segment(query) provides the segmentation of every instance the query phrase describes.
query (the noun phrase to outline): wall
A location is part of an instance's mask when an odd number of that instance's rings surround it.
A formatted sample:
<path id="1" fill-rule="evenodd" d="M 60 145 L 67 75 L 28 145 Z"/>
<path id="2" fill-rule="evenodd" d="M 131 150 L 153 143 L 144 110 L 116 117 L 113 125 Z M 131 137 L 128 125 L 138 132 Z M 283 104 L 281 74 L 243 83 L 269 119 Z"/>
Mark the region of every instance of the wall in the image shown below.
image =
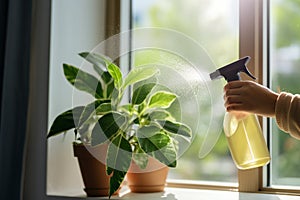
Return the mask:
<path id="1" fill-rule="evenodd" d="M 76 104 L 79 104 L 88 100 L 88 97 L 78 98 L 78 101 L 74 101 L 73 87 L 63 78 L 62 62 L 80 66 L 82 60 L 77 54 L 82 51 L 89 51 L 104 39 L 105 0 L 44 0 L 46 1 L 33 0 L 32 36 L 31 37 L 31 72 L 30 95 L 28 117 L 28 126 L 24 158 L 23 194 L 22 199 L 34 200 L 47 199 L 62 199 L 49 197 L 45 194 L 63 196 L 83 194 L 82 187 L 82 182 L 76 161 L 73 157 L 72 150 L 72 137 L 59 137 L 48 140 L 46 140 L 47 131 L 55 116 Z"/>

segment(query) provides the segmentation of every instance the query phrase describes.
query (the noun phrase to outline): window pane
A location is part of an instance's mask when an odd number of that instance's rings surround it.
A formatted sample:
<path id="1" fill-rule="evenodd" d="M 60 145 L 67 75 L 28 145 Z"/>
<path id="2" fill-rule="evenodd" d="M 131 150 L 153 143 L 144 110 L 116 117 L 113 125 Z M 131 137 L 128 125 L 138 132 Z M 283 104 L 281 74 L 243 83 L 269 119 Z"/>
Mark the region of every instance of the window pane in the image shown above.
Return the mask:
<path id="1" fill-rule="evenodd" d="M 208 73 L 238 58 L 238 0 L 191 0 L 187 1 L 183 0 L 166 0 L 162 1 L 154 0 L 143 1 L 137 0 L 133 0 L 133 28 L 143 28 L 148 27 L 147 31 L 142 29 L 143 34 L 139 34 L 139 31 L 133 32 L 133 47 L 138 43 L 147 43 L 144 49 L 138 48 L 133 48 L 133 60 L 135 66 L 155 63 L 157 65 L 170 67 L 168 70 L 171 82 L 177 74 L 179 79 L 173 82 L 174 86 L 177 83 L 188 90 L 189 88 L 196 93 L 196 104 L 192 100 L 188 108 L 186 106 L 184 112 L 190 109 L 189 114 L 182 120 L 196 126 L 194 133 L 195 137 L 192 144 L 180 159 L 176 168 L 171 170 L 169 178 L 177 179 L 200 180 L 237 182 L 237 170 L 232 161 L 222 129 L 222 122 L 224 114 L 222 89 L 225 81 L 220 80 L 215 83 L 211 83 L 207 78 Z M 197 86 L 191 85 L 183 86 L 193 80 L 201 82 L 201 76 L 206 84 L 206 86 L 198 91 Z M 215 144 L 216 140 L 218 142 L 210 152 L 211 147 Z M 176 72 L 172 75 L 174 68 L 178 68 Z M 198 75 L 193 74 L 195 67 Z M 195 114 L 195 109 L 200 111 Z M 203 156 L 208 153 L 204 158 L 199 158 Z M 152 47 L 146 49 L 147 45 Z M 187 90 L 184 94 L 188 94 Z M 213 91 L 217 88 L 216 92 Z"/>
<path id="2" fill-rule="evenodd" d="M 64 76 L 62 66 L 64 62 L 76 66 L 81 66 L 83 60 L 78 53 L 92 49 L 101 41 L 104 39 L 104 33 L 100 27 L 104 25 L 104 12 L 98 12 L 105 9 L 104 1 L 94 0 L 87 1 L 83 0 L 77 0 L 75 4 L 73 0 L 53 0 L 51 10 L 51 33 L 49 79 L 49 106 L 48 110 L 49 126 L 52 124 L 56 116 L 76 105 L 82 105 L 83 103 L 90 102 L 89 96 L 75 89 L 69 84 Z M 64 135 L 62 134 L 48 139 L 47 172 L 47 195 L 77 196 L 84 195 L 83 184 L 77 160 L 73 155 L 72 143 L 74 140 L 74 134 L 71 132 Z"/>
<path id="3" fill-rule="evenodd" d="M 270 44 L 270 64 L 272 89 L 276 91 L 280 90 L 292 93 L 300 93 L 299 81 L 300 73 L 299 69 L 300 65 L 300 4 L 299 0 L 271 0 L 270 7 L 270 28 L 271 32 L 270 37 L 271 37 Z M 300 142 L 278 129 L 275 121 L 273 119 L 272 124 L 272 129 L 271 133 L 272 141 L 271 181 L 271 185 L 300 186 L 300 164 L 299 160 L 300 156 Z"/>

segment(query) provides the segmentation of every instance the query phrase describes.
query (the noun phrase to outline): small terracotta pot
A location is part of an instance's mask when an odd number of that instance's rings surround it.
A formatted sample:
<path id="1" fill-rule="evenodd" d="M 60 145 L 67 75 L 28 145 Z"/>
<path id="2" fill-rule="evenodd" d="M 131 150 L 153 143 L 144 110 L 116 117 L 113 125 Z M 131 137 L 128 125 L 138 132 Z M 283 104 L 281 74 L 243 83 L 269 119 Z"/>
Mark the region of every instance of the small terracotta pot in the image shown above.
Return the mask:
<path id="1" fill-rule="evenodd" d="M 166 181 L 169 169 L 167 166 L 161 163 L 155 159 L 151 157 L 149 157 L 148 165 L 147 165 L 146 169 L 141 169 L 133 162 L 131 162 L 131 165 L 127 174 L 127 179 L 128 187 L 130 188 L 131 192 L 141 193 L 160 192 L 164 191 L 164 189 L 166 185 Z"/>
<path id="2" fill-rule="evenodd" d="M 95 197 L 108 196 L 109 190 L 109 179 L 111 177 L 106 174 L 106 170 L 105 159 L 108 146 L 107 144 L 100 145 L 93 147 L 87 145 L 79 144 L 73 144 L 74 156 L 78 158 L 78 160 L 83 180 L 85 186 L 84 190 L 88 197 Z"/>

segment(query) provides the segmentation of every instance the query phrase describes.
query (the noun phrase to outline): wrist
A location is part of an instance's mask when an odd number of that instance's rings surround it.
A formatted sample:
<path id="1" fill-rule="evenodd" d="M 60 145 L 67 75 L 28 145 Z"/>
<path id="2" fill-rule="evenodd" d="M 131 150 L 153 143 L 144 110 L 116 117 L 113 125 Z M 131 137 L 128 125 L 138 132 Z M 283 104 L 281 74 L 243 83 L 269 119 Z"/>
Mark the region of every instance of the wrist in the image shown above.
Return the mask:
<path id="1" fill-rule="evenodd" d="M 274 92 L 272 92 L 271 95 L 271 105 L 270 103 L 271 107 L 270 112 L 270 117 L 275 117 L 275 113 L 276 105 L 279 94 Z"/>

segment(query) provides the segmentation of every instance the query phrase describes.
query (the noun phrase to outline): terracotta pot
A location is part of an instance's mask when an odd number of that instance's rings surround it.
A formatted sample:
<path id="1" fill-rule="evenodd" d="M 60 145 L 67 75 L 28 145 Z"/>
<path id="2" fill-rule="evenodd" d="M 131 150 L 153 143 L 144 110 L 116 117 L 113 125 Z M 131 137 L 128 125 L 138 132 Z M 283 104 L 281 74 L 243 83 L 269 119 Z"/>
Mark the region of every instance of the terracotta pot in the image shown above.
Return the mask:
<path id="1" fill-rule="evenodd" d="M 169 169 L 167 166 L 154 159 L 151 157 L 149 157 L 149 161 L 147 166 L 146 169 L 141 169 L 133 162 L 132 162 L 126 177 L 127 177 L 128 188 L 129 187 L 131 191 L 132 192 L 141 193 L 160 192 L 164 191 L 164 190 Z"/>
<path id="2" fill-rule="evenodd" d="M 95 197 L 108 196 L 109 190 L 109 179 L 110 177 L 106 174 L 106 170 L 105 159 L 108 146 L 107 144 L 101 145 L 95 146 L 97 147 L 92 147 L 87 145 L 79 144 L 74 144 L 73 147 L 74 152 L 74 156 L 78 158 L 78 160 L 83 180 L 85 186 L 84 190 L 88 197 Z"/>

